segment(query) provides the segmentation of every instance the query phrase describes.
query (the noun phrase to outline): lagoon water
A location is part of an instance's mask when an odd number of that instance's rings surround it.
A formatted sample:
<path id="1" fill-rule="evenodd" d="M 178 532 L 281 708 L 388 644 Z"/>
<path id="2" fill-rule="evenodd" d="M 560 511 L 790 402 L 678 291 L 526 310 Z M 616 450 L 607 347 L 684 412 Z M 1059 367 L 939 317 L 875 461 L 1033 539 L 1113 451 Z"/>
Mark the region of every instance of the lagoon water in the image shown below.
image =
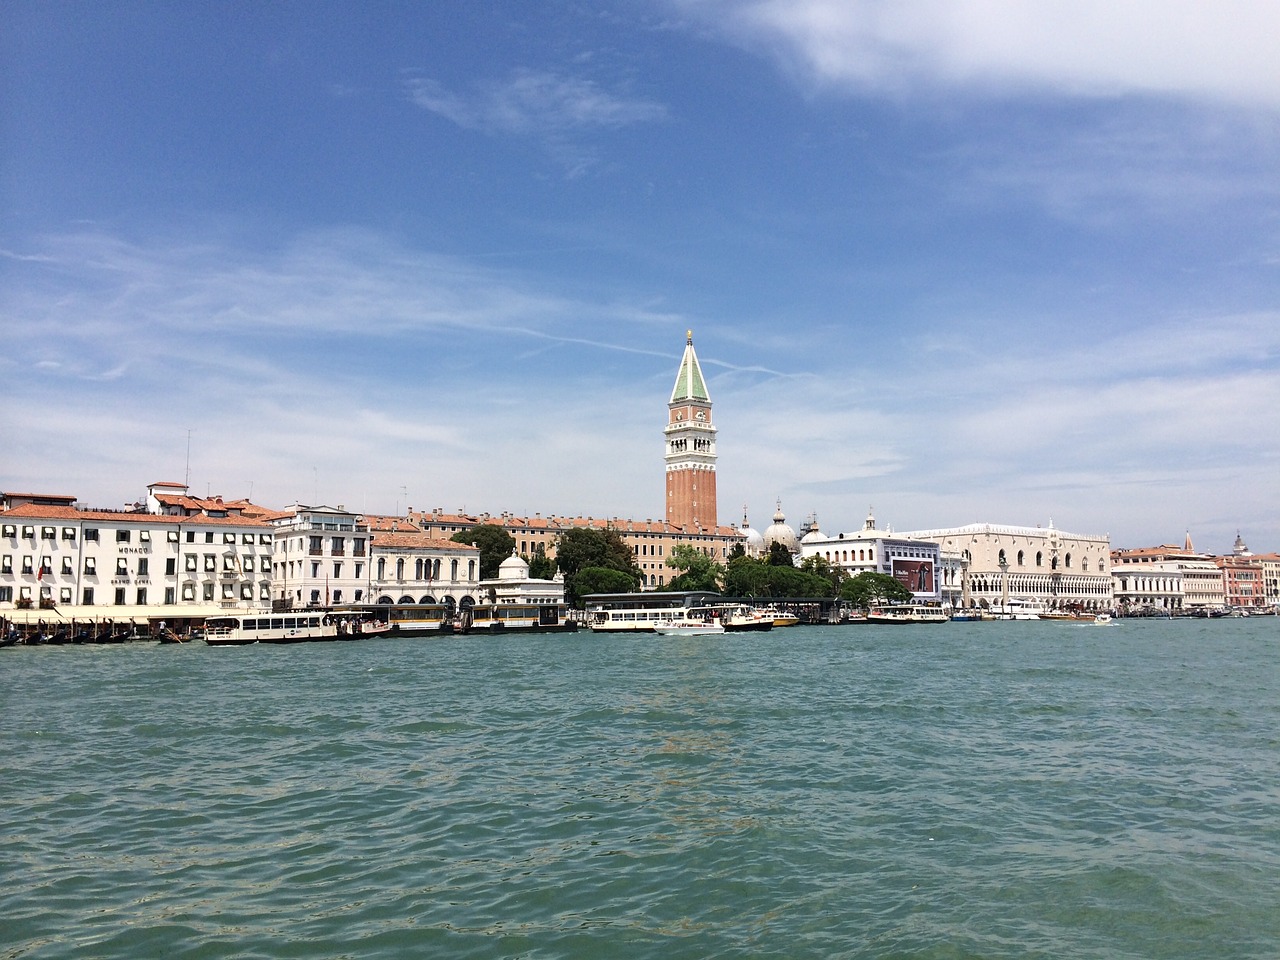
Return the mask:
<path id="1" fill-rule="evenodd" d="M 469 637 L 231 648 L 138 646 L 0 649 L 0 958 L 526 957 L 531 958 L 1277 958 L 1280 954 L 1280 618 L 1222 621 L 949 624 L 935 627 L 801 628 L 719 638 Z"/>

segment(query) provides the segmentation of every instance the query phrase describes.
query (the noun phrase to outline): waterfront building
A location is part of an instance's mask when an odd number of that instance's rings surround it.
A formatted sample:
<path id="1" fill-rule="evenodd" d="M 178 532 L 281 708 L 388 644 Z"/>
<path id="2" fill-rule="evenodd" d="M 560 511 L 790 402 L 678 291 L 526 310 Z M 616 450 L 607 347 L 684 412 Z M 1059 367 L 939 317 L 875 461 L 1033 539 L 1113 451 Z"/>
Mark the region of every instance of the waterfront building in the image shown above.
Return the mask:
<path id="1" fill-rule="evenodd" d="M 1272 608 L 1280 609 L 1280 554 L 1271 553 L 1256 555 L 1256 559 L 1260 562 L 1262 568 L 1263 584 L 1263 592 L 1266 605 Z"/>
<path id="2" fill-rule="evenodd" d="M 1209 556 L 1195 552 L 1189 533 L 1182 548 L 1171 544 L 1148 547 L 1113 550 L 1111 555 L 1113 576 L 1120 575 L 1131 568 L 1164 565 L 1177 571 L 1181 581 L 1181 609 L 1187 612 L 1213 612 L 1223 608 L 1225 604 L 1222 572 Z M 1142 576 L 1140 569 L 1133 576 Z"/>
<path id="3" fill-rule="evenodd" d="M 1228 607 L 1238 609 L 1260 609 L 1266 605 L 1265 589 L 1262 562 L 1254 556 L 1238 533 L 1231 555 L 1214 557 L 1214 563 L 1221 572 L 1223 583 L 1224 601 Z"/>
<path id="4" fill-rule="evenodd" d="M 902 539 L 934 541 L 940 547 L 939 562 L 942 555 L 956 555 L 961 571 L 960 593 L 969 599 L 961 605 L 990 606 L 1008 599 L 1041 602 L 1051 609 L 1108 610 L 1112 607 L 1113 587 L 1110 571 L 1110 547 L 1107 535 L 1078 534 L 1057 530 L 1050 521 L 1048 528 L 977 523 L 964 526 L 897 533 Z M 949 585 L 949 593 L 955 593 L 955 583 Z"/>
<path id="5" fill-rule="evenodd" d="M 481 601 L 479 576 L 480 554 L 475 546 L 431 536 L 420 531 L 401 529 L 394 523 L 389 530 L 371 529 L 370 578 L 367 594 L 368 602 L 384 604 L 442 604 L 450 615 L 458 608 L 467 608 Z"/>
<path id="6" fill-rule="evenodd" d="M 560 576 L 553 579 L 533 578 L 529 577 L 529 565 L 518 553 L 514 553 L 500 564 L 498 576 L 494 579 L 480 581 L 479 586 L 480 597 L 483 602 L 506 605 L 533 605 L 562 607 L 564 603 L 564 582 Z"/>
<path id="7" fill-rule="evenodd" d="M 944 598 L 940 573 L 942 566 L 941 549 L 936 541 L 911 534 L 905 535 L 877 529 L 874 515 L 870 511 L 861 530 L 829 536 L 818 530 L 815 519 L 799 544 L 800 561 L 812 556 L 820 557 L 849 576 L 870 572 L 888 575 L 898 580 L 911 591 L 915 600 L 923 602 L 941 602 Z"/>
<path id="8" fill-rule="evenodd" d="M 258 609 L 271 603 L 272 526 L 262 516 L 270 512 L 244 501 L 224 502 L 218 497 L 179 506 L 165 503 L 163 497 L 186 498 L 187 490 L 182 484 L 156 483 L 149 486 L 147 497 L 125 510 L 88 509 L 76 506 L 74 496 L 4 493 L 0 524 L 0 611 L 18 622 L 68 623 L 72 620 L 165 620 L 171 624 L 240 609 Z"/>
<path id="9" fill-rule="evenodd" d="M 1112 574 L 1116 607 L 1127 613 L 1161 613 L 1172 614 L 1183 610 L 1185 601 L 1183 581 L 1184 577 L 1182 565 L 1178 561 L 1167 560 L 1133 565 L 1113 563 Z"/>

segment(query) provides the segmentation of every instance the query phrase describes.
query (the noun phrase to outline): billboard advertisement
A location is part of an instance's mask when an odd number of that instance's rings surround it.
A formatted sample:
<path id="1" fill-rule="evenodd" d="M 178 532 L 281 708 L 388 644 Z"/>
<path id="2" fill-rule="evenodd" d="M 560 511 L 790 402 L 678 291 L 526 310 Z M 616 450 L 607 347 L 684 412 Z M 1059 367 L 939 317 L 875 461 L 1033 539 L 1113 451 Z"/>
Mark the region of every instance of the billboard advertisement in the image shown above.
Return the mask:
<path id="1" fill-rule="evenodd" d="M 931 559 L 919 560 L 912 560 L 897 558 L 892 559 L 892 576 L 915 594 L 935 595 L 934 563 Z"/>

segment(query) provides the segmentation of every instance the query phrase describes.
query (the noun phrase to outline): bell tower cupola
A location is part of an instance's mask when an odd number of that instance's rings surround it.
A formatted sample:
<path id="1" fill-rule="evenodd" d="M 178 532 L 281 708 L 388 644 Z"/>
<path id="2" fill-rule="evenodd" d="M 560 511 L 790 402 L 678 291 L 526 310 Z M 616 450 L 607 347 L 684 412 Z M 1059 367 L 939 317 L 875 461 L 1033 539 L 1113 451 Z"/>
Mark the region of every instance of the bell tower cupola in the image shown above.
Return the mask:
<path id="1" fill-rule="evenodd" d="M 714 529 L 717 525 L 716 476 L 716 428 L 712 421 L 712 404 L 693 345 L 692 332 L 688 331 L 684 352 L 669 403 L 668 421 L 665 428 L 666 516 L 667 523 L 687 528 Z"/>

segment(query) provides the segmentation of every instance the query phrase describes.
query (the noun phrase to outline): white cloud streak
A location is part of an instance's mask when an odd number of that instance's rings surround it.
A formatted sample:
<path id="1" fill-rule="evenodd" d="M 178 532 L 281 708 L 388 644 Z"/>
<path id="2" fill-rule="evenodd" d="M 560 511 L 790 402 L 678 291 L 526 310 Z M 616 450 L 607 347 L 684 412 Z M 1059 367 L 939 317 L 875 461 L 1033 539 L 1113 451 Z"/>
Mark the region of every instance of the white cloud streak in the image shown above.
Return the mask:
<path id="1" fill-rule="evenodd" d="M 390 510 L 404 485 L 416 506 L 647 517 L 662 513 L 661 423 L 685 327 L 694 326 L 720 423 L 720 509 L 726 521 L 747 501 L 759 526 L 779 495 L 794 521 L 814 509 L 830 529 L 856 529 L 869 503 L 899 529 L 976 521 L 1054 522 L 1081 532 L 1109 532 L 1128 545 L 1173 536 L 1188 526 L 1211 542 L 1243 524 L 1262 545 L 1280 540 L 1273 491 L 1247 477 L 1275 475 L 1280 439 L 1240 409 L 1273 410 L 1280 402 L 1280 312 L 1188 317 L 1097 336 L 1013 340 L 978 354 L 940 340 L 933 351 L 851 350 L 836 341 L 821 355 L 760 330 L 755 343 L 773 342 L 768 368 L 752 362 L 749 328 L 652 311 L 613 294 L 596 302 L 567 298 L 511 274 L 412 250 L 373 233 L 339 231 L 299 237 L 285 249 L 266 253 L 215 243 L 130 242 L 96 233 L 47 240 L 33 259 L 6 268 L 0 311 L 7 346 L 0 368 L 7 391 L 0 485 L 70 491 L 102 506 L 133 498 L 152 479 L 181 479 L 187 429 L 194 430 L 193 483 L 233 496 L 252 478 L 257 500 L 274 505 L 317 498 L 369 510 Z"/>
<path id="2" fill-rule="evenodd" d="M 1077 96 L 1157 95 L 1256 106 L 1271 110 L 1280 109 L 1280 6 L 1248 0 L 1133 0 L 1119 4 L 1108 0 L 671 0 L 686 15 L 752 48 L 768 52 L 818 83 L 880 94 L 925 93 L 936 87 L 968 87 L 977 92 L 1052 91 Z"/>

